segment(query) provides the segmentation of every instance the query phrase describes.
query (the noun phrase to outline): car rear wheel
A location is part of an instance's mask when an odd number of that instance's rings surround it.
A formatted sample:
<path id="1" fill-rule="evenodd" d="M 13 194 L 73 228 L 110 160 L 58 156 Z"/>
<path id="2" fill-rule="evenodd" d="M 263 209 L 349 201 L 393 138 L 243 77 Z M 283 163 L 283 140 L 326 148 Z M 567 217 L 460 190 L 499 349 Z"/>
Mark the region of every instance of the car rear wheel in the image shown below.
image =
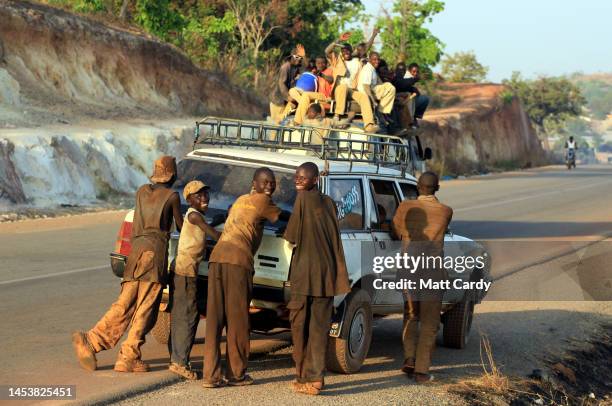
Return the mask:
<path id="1" fill-rule="evenodd" d="M 474 302 L 467 300 L 458 303 L 450 310 L 444 314 L 443 319 L 444 326 L 443 329 L 443 345 L 450 348 L 463 349 L 467 345 L 473 317 L 474 307 Z"/>
<path id="2" fill-rule="evenodd" d="M 170 334 L 170 312 L 160 311 L 159 310 L 156 324 L 151 331 L 151 334 L 159 344 L 166 344 L 169 342 Z"/>
<path id="3" fill-rule="evenodd" d="M 346 311 L 344 319 L 344 333 L 341 337 L 330 337 L 328 341 L 327 362 L 327 368 L 331 371 L 339 373 L 349 374 L 358 372 L 367 356 L 372 338 L 372 321 L 371 300 L 369 295 L 364 290 L 357 290 L 349 295 L 346 304 Z"/>

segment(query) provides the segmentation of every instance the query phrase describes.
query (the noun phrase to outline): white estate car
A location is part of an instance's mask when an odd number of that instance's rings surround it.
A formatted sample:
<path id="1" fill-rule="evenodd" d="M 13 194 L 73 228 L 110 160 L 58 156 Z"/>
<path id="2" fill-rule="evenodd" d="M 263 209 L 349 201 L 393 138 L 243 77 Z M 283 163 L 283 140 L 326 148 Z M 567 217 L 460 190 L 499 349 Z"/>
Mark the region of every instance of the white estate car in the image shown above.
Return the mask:
<path id="1" fill-rule="evenodd" d="M 296 167 L 307 161 L 315 162 L 321 171 L 320 188 L 336 202 L 345 256 L 352 290 L 349 294 L 335 297 L 328 352 L 328 369 L 349 374 L 358 371 L 366 358 L 371 343 L 373 318 L 403 313 L 403 299 L 400 291 L 372 289 L 374 278 L 395 279 L 394 272 L 373 273 L 371 265 L 373 257 L 391 255 L 390 223 L 400 201 L 417 197 L 415 172 L 431 154 L 431 149 L 423 150 L 417 135 L 401 138 L 377 134 L 367 134 L 355 129 L 341 130 L 283 127 L 264 123 L 212 118 L 197 122 L 194 149 L 178 163 L 178 178 L 173 187 L 179 192 L 191 180 L 200 179 L 210 186 L 209 220 L 225 213 L 237 197 L 250 191 L 253 170 L 265 165 L 275 172 L 277 184 L 273 199 L 283 210 L 291 211 L 296 193 L 293 180 Z M 255 258 L 255 270 L 251 311 L 252 331 L 269 333 L 288 331 L 289 326 L 287 305 L 290 295 L 289 273 L 292 251 L 288 243 L 278 235 L 284 224 L 265 224 L 264 237 Z M 445 293 L 442 320 L 444 345 L 463 349 L 468 339 L 474 307 L 486 295 L 483 289 L 449 290 Z M 112 270 L 121 277 L 128 252 L 133 212 L 129 212 L 121 226 L 115 251 L 111 255 Z M 445 241 L 452 255 L 477 255 L 483 252 L 480 245 L 468 239 L 448 232 Z M 167 342 L 169 333 L 168 295 L 167 290 L 153 334 L 159 342 Z M 198 302 L 201 314 L 205 315 L 208 262 L 202 262 L 199 271 Z M 470 270 L 452 275 L 466 281 L 488 279 L 488 267 L 481 270 Z M 169 256 L 171 263 L 176 253 L 178 233 L 174 233 L 171 240 Z M 209 255 L 214 241 L 207 241 Z"/>

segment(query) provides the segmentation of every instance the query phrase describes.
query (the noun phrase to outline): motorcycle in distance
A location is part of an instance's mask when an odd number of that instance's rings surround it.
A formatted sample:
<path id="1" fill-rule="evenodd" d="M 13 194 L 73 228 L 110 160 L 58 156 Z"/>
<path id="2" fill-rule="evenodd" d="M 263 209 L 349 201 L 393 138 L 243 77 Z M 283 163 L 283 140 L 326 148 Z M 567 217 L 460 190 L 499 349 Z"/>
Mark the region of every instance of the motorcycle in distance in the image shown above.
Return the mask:
<path id="1" fill-rule="evenodd" d="M 568 170 L 570 170 L 573 168 L 571 167 L 576 168 L 575 148 L 568 148 L 566 155 L 566 163 Z"/>

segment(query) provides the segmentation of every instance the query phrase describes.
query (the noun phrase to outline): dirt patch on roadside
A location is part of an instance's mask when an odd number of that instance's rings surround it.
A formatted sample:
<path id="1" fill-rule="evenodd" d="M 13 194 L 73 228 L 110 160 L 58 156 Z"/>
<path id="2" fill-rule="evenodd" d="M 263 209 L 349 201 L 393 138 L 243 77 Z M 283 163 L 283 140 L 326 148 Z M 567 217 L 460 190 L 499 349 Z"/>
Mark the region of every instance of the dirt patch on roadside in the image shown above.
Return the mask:
<path id="1" fill-rule="evenodd" d="M 612 324 L 605 324 L 587 341 L 570 341 L 569 349 L 559 356 L 545 360 L 548 370 L 534 370 L 530 376 L 526 378 L 504 376 L 499 372 L 487 348 L 486 339 L 483 345 L 483 367 L 485 371 L 481 377 L 460 382 L 449 387 L 449 392 L 462 397 L 470 404 L 501 405 L 612 405 L 612 347 Z"/>

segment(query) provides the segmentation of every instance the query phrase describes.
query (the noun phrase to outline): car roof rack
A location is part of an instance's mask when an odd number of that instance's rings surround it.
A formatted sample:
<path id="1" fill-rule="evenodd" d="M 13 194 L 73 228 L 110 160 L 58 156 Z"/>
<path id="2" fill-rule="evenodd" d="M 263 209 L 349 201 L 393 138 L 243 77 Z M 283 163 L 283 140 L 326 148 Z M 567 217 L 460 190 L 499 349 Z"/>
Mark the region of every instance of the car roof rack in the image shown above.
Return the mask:
<path id="1" fill-rule="evenodd" d="M 349 171 L 353 171 L 353 163 L 362 163 L 375 165 L 378 173 L 381 167 L 400 170 L 403 177 L 406 170 L 411 168 L 410 141 L 397 136 L 369 133 L 348 129 L 337 129 L 306 126 L 298 127 L 272 124 L 263 122 L 222 118 L 218 117 L 207 117 L 196 122 L 193 150 L 199 145 L 227 146 L 253 148 L 258 148 L 274 151 L 300 150 L 308 152 L 326 162 L 326 168 L 328 161 L 349 162 Z"/>

